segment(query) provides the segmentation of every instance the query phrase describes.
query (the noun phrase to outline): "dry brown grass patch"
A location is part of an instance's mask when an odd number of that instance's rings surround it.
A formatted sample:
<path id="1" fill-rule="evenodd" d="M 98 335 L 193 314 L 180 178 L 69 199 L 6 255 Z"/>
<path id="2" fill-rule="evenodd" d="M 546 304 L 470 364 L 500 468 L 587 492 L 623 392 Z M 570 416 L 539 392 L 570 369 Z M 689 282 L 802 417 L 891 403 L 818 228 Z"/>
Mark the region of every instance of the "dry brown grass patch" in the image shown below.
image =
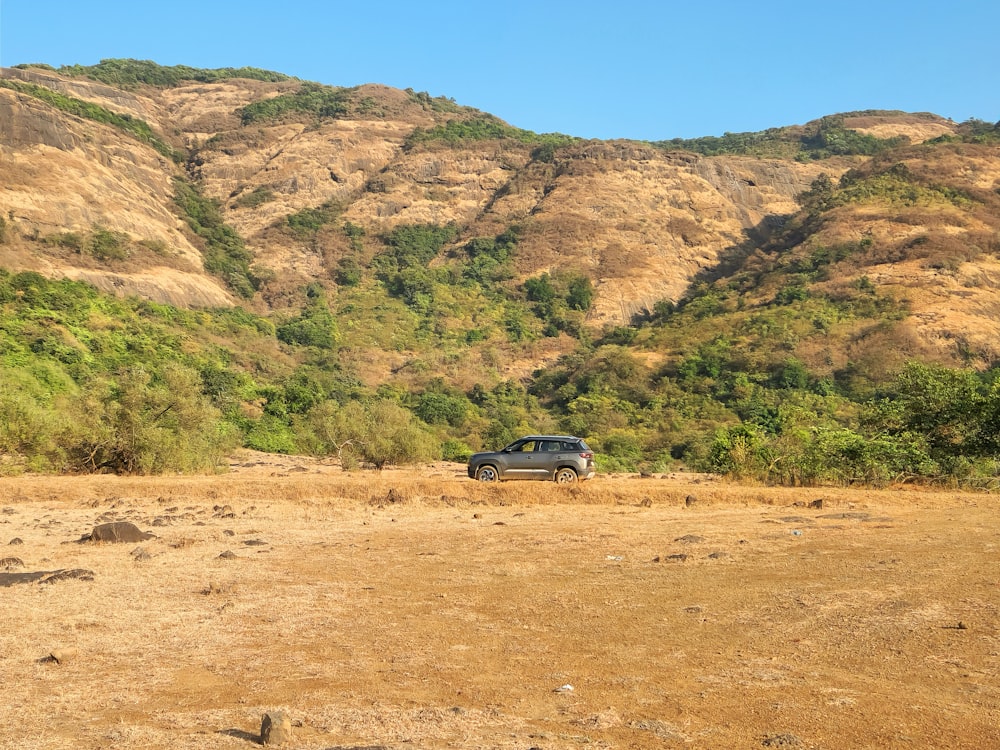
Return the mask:
<path id="1" fill-rule="evenodd" d="M 0 715 L 0 748 L 246 748 L 254 742 L 264 711 L 285 710 L 293 718 L 296 748 L 401 748 L 756 747 L 768 738 L 794 735 L 804 747 L 847 748 L 901 745 L 987 747 L 993 740 L 1000 706 L 996 582 L 990 572 L 997 545 L 995 497 L 908 489 L 874 491 L 733 486 L 704 477 L 604 477 L 570 488 L 530 482 L 485 486 L 462 477 L 462 466 L 440 464 L 423 470 L 346 473 L 320 462 L 294 458 L 271 464 L 244 455 L 228 476 L 161 478 L 18 478 L 0 485 L 0 543 L 21 536 L 17 552 L 28 570 L 89 568 L 95 579 L 6 587 L 0 615 L 0 678 L 8 709 Z M 149 557 L 133 555 L 136 545 L 70 543 L 108 514 L 158 534 L 140 545 Z M 49 658 L 54 649 L 76 649 L 76 656 L 59 664 Z"/>

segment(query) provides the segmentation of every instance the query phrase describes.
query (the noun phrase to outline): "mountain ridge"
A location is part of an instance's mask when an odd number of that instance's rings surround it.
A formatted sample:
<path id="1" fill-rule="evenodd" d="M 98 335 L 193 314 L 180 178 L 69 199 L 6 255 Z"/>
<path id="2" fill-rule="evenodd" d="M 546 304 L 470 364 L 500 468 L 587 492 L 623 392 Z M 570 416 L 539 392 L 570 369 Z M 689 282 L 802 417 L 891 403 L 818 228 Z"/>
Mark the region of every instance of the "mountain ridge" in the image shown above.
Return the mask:
<path id="1" fill-rule="evenodd" d="M 227 218 L 254 246 L 254 237 L 285 214 L 333 201 L 350 202 L 344 217 L 382 232 L 402 223 L 455 222 L 472 227 L 479 223 L 491 229 L 542 212 L 548 218 L 563 211 L 546 192 L 575 177 L 599 177 L 600 170 L 581 168 L 588 161 L 620 162 L 622 157 L 601 141 L 558 166 L 554 173 L 521 176 L 518 172 L 531 163 L 531 145 L 512 142 L 471 141 L 456 160 L 455 147 L 430 145 L 406 149 L 406 141 L 416 128 L 431 126 L 442 118 L 417 95 L 372 85 L 357 88 L 352 94 L 374 110 L 403 119 L 335 119 L 317 123 L 279 122 L 250 131 L 238 121 L 238 109 L 261 97 L 283 96 L 296 82 L 225 81 L 213 84 L 199 83 L 160 90 L 162 101 L 154 103 L 145 93 L 122 92 L 103 83 L 68 79 L 47 70 L 4 72 L 47 85 L 136 118 L 156 122 L 165 139 L 192 150 L 187 169 L 209 196 L 225 204 Z M 708 248 L 728 243 L 763 213 L 793 210 L 793 199 L 819 172 L 803 167 L 801 175 L 781 174 L 774 179 L 772 194 L 745 202 L 745 210 L 725 209 L 709 232 Z M 723 192 L 725 202 L 747 197 L 746 184 L 763 185 L 773 178 L 756 173 L 755 165 L 736 165 L 755 173 L 745 178 L 697 173 L 677 163 L 670 177 L 690 183 L 680 189 L 707 194 L 691 207 L 710 209 Z M 37 144 L 19 141 L 10 128 L 2 137 L 13 145 L 45 145 L 65 153 L 78 149 L 71 127 L 54 127 L 52 112 L 41 112 L 21 97 L 19 113 L 10 112 L 11 129 L 27 117 L 31 122 L 20 130 L 38 135 Z M 150 206 L 147 228 L 125 220 L 131 207 L 107 202 L 104 220 L 111 228 L 144 238 L 160 240 L 191 255 L 189 249 L 157 207 Z M 47 217 L 35 208 L 23 218 L 41 230 L 61 226 L 71 231 L 88 230 L 93 210 Z M 663 296 L 677 296 L 685 280 L 676 276 L 652 285 L 639 302 L 625 307 L 637 309 Z M 641 155 L 638 160 L 666 170 L 671 166 L 660 150 L 623 143 L 619 150 Z M 237 198 L 256 189 L 270 190 L 276 200 L 241 210 Z M 542 253 L 572 255 L 545 230 L 538 232 Z M 156 185 L 160 207 L 167 192 L 163 178 L 145 174 L 141 181 Z M 654 234 L 650 240 L 684 249 L 691 241 Z M 598 312 L 598 320 L 621 318 L 620 302 Z M 97 167 L 113 151 L 105 141 L 101 153 L 89 155 Z M 299 264 L 309 260 L 290 246 L 278 250 L 296 254 Z M 253 134 L 262 134 L 271 146 L 261 149 Z M 96 194 L 86 199 L 87 206 L 101 206 Z M 725 197 L 727 177 L 737 190 Z M 689 268 L 711 259 L 690 258 Z M 629 188 L 628 184 L 611 186 L 607 193 Z M 166 162 L 156 161 L 145 166 L 164 169 Z M 579 207 L 572 204 L 565 210 L 572 216 Z M 67 168 L 52 164 L 48 172 Z M 620 299 L 624 287 L 611 292 Z M 40 183 L 39 188 L 50 191 L 53 186 Z M 165 294 L 163 300 L 183 301 Z M 266 264 L 268 253 L 257 253 Z M 575 189 L 567 197 L 576 203 Z"/>
<path id="2" fill-rule="evenodd" d="M 569 267 L 585 272 L 598 288 L 588 325 L 619 325 L 651 311 L 659 300 L 679 300 L 694 277 L 717 264 L 724 253 L 797 212 L 796 198 L 822 173 L 835 180 L 868 156 L 834 154 L 812 161 L 723 153 L 711 157 L 672 149 L 688 143 L 709 153 L 742 148 L 750 152 L 810 142 L 821 150 L 844 150 L 845 133 L 872 143 L 938 139 L 955 135 L 957 125 L 932 114 L 872 110 L 825 117 L 811 124 L 681 142 L 585 141 L 568 137 L 539 159 L 540 143 L 503 137 L 414 143 L 413 135 L 447 123 L 489 121 L 511 132 L 518 132 L 497 119 L 449 100 L 373 84 L 344 89 L 303 82 L 267 70 L 168 68 L 144 61 L 103 61 L 101 66 L 66 66 L 75 76 L 42 67 L 4 69 L 3 78 L 42 86 L 142 122 L 149 121 L 185 162 L 182 171 L 162 155 L 149 153 L 112 128 L 63 113 L 30 96 L 0 88 L 0 139 L 8 149 L 5 204 L 13 235 L 39 237 L 62 233 L 87 233 L 99 226 L 168 252 L 131 252 L 126 268 L 105 268 L 91 257 L 7 241 L 0 259 L 8 268 L 38 268 L 48 274 L 86 279 L 108 292 L 131 293 L 186 307 L 236 304 L 232 289 L 199 268 L 200 250 L 171 205 L 172 180 L 181 174 L 222 207 L 222 218 L 244 238 L 256 265 L 276 283 L 256 296 L 256 310 L 282 306 L 288 287 L 331 276 L 331 266 L 343 258 L 344 243 L 322 227 L 308 243 L 275 229 L 296 212 L 336 205 L 339 219 L 378 235 L 405 224 L 454 224 L 463 228 L 456 240 L 499 233 L 515 223 L 523 228 L 516 266 L 517 279 Z M 244 123 L 246 107 L 283 99 L 296 104 L 275 117 Z M 343 108 L 328 117 L 308 109 L 314 95 L 322 106 Z M 140 81 L 140 76 L 168 82 L 156 87 Z M 235 77 L 242 70 L 258 74 L 261 80 Z M 120 79 L 132 81 L 126 89 L 106 82 Z"/>
<path id="3" fill-rule="evenodd" d="M 302 429 L 316 398 L 348 402 L 361 393 L 400 403 L 444 438 L 479 447 L 528 424 L 590 435 L 618 461 L 686 456 L 707 466 L 704 432 L 739 419 L 780 441 L 790 404 L 802 399 L 818 422 L 856 426 L 860 406 L 913 362 L 989 373 L 999 358 L 1000 142 L 997 126 L 977 121 L 955 123 L 930 113 L 850 112 L 766 131 L 651 143 L 531 133 L 443 97 L 378 85 L 331 87 L 252 69 L 167 68 L 143 61 L 103 61 L 100 65 L 56 70 L 38 66 L 0 70 L 0 269 L 85 281 L 108 294 L 150 301 L 135 314 L 181 320 L 196 369 L 213 384 L 224 371 L 233 391 L 212 396 L 253 447 L 312 445 Z M 203 321 L 215 318 L 272 356 L 268 363 Z M 30 275 L 13 279 L 14 298 L 33 283 Z"/>

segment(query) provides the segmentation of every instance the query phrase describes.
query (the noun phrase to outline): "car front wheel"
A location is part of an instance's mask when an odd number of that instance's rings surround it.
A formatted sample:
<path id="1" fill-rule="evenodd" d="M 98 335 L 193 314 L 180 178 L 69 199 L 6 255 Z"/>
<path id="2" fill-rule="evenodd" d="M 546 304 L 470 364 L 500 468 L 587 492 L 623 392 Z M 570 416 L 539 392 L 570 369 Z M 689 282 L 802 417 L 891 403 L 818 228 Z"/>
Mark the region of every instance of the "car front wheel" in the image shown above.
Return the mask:
<path id="1" fill-rule="evenodd" d="M 577 474 L 572 468 L 562 468 L 557 471 L 554 478 L 556 483 L 567 484 L 575 483 L 577 480 Z"/>
<path id="2" fill-rule="evenodd" d="M 481 466 L 476 473 L 476 479 L 481 482 L 494 482 L 498 481 L 498 474 L 496 469 L 491 466 Z"/>

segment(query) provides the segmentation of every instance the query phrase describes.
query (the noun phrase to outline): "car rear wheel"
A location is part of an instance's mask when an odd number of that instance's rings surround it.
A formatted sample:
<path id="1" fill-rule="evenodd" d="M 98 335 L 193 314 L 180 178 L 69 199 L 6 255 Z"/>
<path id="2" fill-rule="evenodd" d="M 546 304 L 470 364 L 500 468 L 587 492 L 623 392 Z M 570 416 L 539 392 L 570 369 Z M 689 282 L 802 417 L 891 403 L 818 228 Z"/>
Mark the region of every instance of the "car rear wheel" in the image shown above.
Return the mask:
<path id="1" fill-rule="evenodd" d="M 481 482 L 494 482 L 498 481 L 498 474 L 496 469 L 492 466 L 481 466 L 476 473 L 476 479 Z"/>
<path id="2" fill-rule="evenodd" d="M 578 477 L 575 471 L 570 468 L 562 468 L 557 471 L 554 478 L 556 483 L 567 484 L 575 483 Z"/>

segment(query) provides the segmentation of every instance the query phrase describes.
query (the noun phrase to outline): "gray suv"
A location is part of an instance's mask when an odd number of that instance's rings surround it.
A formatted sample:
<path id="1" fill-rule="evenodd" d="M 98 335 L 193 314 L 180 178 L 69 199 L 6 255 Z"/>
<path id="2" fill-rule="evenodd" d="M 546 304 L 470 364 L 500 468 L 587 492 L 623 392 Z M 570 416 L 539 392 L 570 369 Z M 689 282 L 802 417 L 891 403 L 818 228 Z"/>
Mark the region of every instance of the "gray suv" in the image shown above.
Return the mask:
<path id="1" fill-rule="evenodd" d="M 476 453 L 471 456 L 468 463 L 468 476 L 484 482 L 492 482 L 510 479 L 552 480 L 558 483 L 572 483 L 580 479 L 591 479 L 595 474 L 594 453 L 581 438 L 557 435 L 534 435 L 520 438 L 499 451 Z"/>

